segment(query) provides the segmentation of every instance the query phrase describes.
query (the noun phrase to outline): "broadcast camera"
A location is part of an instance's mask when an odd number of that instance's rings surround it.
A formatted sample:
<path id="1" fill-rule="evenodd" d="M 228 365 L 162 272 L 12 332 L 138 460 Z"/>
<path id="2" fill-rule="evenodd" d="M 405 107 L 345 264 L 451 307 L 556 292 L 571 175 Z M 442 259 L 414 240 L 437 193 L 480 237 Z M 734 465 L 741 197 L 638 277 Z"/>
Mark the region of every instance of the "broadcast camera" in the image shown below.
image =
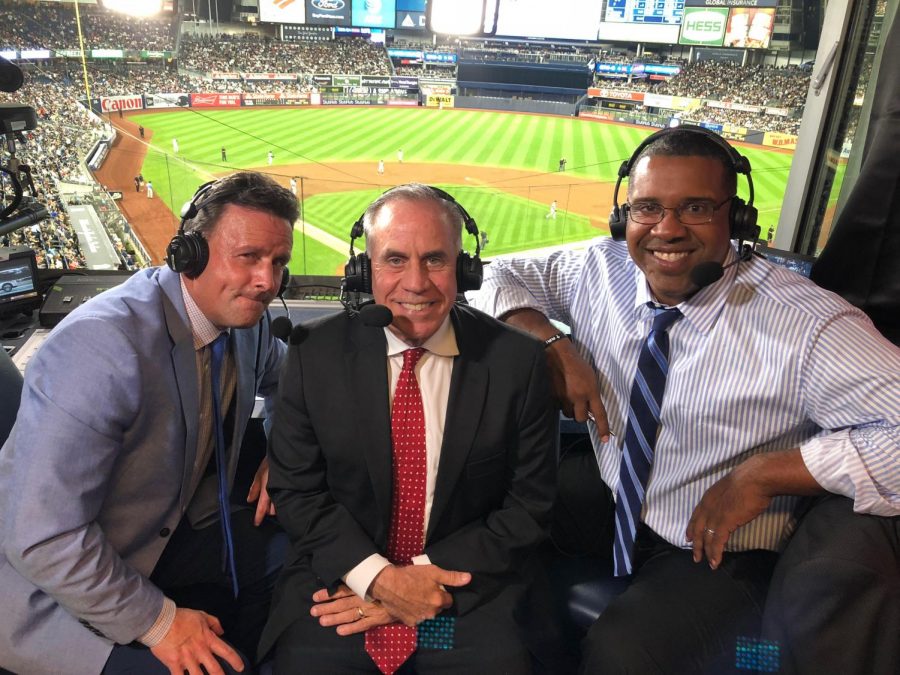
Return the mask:
<path id="1" fill-rule="evenodd" d="M 24 132 L 34 130 L 38 124 L 34 109 L 25 105 L 0 103 L 0 134 L 3 138 L 3 147 L 0 151 L 0 238 L 21 228 L 38 223 L 48 216 L 47 208 L 38 201 L 30 166 L 21 162 L 16 156 L 16 142 L 25 143 Z M 0 316 L 17 311 L 29 311 L 40 304 L 35 253 L 26 247 L 0 248 Z M 19 89 L 23 82 L 22 71 L 16 66 L 0 56 L 0 91 L 11 93 Z"/>

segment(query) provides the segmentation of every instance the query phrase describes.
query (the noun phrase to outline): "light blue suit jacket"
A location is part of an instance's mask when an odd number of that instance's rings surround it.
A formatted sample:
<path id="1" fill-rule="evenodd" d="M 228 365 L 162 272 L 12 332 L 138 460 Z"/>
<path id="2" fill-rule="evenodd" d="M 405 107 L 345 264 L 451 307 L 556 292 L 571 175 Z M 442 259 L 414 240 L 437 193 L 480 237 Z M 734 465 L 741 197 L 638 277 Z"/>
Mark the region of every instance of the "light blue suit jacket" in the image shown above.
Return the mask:
<path id="1" fill-rule="evenodd" d="M 130 643 L 149 629 L 161 610 L 164 595 L 148 579 L 192 497 L 189 486 L 197 448 L 198 400 L 197 371 L 192 336 L 177 275 L 164 267 L 138 272 L 125 283 L 78 308 L 55 328 L 28 366 L 18 419 L 0 455 L 0 666 L 21 673 L 99 674 L 114 643 Z M 271 336 L 266 316 L 254 328 L 231 331 L 237 371 L 233 447 L 238 447 L 253 409 L 255 394 L 274 395 L 286 346 Z M 233 480 L 238 453 L 230 454 L 229 478 Z"/>

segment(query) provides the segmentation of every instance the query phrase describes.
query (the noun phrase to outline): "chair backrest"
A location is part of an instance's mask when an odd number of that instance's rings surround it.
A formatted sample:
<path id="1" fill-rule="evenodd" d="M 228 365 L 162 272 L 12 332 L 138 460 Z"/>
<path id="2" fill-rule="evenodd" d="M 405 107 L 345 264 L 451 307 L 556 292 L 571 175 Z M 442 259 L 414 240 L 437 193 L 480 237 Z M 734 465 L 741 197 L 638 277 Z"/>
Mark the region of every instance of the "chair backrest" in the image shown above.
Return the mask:
<path id="1" fill-rule="evenodd" d="M 18 369 L 4 350 L 0 350 L 0 447 L 5 442 L 14 423 L 17 415 L 21 395 L 23 378 Z"/>

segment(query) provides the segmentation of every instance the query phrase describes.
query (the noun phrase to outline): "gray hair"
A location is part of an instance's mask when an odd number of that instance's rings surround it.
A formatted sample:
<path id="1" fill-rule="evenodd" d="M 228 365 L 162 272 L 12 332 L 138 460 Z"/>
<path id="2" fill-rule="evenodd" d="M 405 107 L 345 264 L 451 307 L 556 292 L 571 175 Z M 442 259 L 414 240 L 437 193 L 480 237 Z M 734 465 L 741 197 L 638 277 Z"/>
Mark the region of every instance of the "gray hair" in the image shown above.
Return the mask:
<path id="1" fill-rule="evenodd" d="M 367 208 L 363 216 L 363 225 L 367 243 L 367 247 L 374 228 L 374 224 L 383 207 L 395 201 L 408 201 L 431 202 L 437 205 L 444 216 L 445 222 L 453 227 L 458 249 L 462 251 L 462 238 L 463 218 L 461 210 L 455 202 L 449 201 L 430 186 L 419 183 L 408 183 L 391 189 L 384 193 Z"/>

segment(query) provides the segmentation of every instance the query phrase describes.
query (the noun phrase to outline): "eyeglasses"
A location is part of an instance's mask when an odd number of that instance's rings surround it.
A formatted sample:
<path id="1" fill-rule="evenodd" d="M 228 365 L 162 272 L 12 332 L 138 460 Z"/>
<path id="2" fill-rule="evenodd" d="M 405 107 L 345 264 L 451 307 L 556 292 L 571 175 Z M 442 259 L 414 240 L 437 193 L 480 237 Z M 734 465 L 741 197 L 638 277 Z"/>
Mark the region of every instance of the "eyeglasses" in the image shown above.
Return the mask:
<path id="1" fill-rule="evenodd" d="M 627 204 L 629 217 L 636 223 L 648 225 L 658 224 L 664 219 L 666 211 L 673 211 L 677 220 L 681 223 L 687 225 L 699 225 L 711 222 L 717 210 L 733 199 L 736 195 L 732 195 L 717 205 L 709 200 L 688 201 L 676 207 L 665 207 L 655 202 L 638 202 Z"/>

